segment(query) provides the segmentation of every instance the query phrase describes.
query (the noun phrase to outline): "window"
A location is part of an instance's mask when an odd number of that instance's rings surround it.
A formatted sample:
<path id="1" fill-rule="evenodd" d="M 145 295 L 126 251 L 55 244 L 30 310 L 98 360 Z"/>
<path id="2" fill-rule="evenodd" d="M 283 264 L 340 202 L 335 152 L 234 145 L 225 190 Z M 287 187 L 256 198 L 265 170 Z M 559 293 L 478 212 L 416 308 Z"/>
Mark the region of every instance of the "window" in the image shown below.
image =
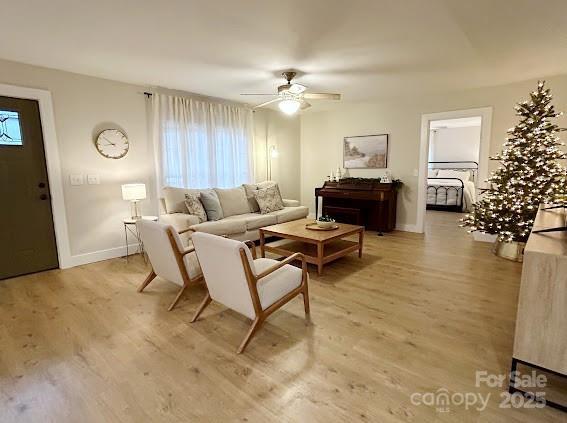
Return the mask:
<path id="1" fill-rule="evenodd" d="M 10 111 L 0 110 L 0 145 L 21 146 L 22 144 L 22 137 L 20 123 L 19 113 L 14 111 Z"/>
<path id="2" fill-rule="evenodd" d="M 161 185 L 188 188 L 208 188 L 213 187 L 226 188 L 233 187 L 252 180 L 252 118 L 251 111 L 241 107 L 197 101 L 191 99 L 158 95 L 154 98 L 153 111 L 159 117 L 157 134 L 160 149 Z"/>

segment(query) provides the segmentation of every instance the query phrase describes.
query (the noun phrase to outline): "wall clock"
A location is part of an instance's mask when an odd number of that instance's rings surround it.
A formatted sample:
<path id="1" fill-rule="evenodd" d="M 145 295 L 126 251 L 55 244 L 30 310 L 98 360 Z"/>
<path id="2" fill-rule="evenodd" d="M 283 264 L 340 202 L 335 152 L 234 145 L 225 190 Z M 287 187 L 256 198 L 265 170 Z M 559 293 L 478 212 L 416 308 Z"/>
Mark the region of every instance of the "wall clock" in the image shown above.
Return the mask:
<path id="1" fill-rule="evenodd" d="M 119 130 L 115 129 L 106 129 L 99 134 L 95 142 L 96 149 L 103 157 L 114 159 L 119 159 L 125 156 L 129 150 L 129 142 L 125 134 Z"/>

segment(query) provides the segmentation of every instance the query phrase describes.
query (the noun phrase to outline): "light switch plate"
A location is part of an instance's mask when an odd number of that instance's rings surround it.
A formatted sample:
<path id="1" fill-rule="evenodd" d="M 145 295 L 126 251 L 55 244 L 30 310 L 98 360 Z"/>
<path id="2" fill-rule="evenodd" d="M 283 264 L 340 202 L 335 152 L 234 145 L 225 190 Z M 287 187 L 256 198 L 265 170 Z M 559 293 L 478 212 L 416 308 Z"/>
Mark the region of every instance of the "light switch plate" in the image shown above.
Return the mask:
<path id="1" fill-rule="evenodd" d="M 87 176 L 87 183 L 91 185 L 100 184 L 100 178 L 98 174 L 90 174 L 88 175 Z"/>
<path id="2" fill-rule="evenodd" d="M 413 172 L 413 176 L 418 176 L 419 174 L 419 173 L 418 169 L 414 169 Z"/>
<path id="3" fill-rule="evenodd" d="M 70 177 L 70 184 L 74 186 L 83 185 L 84 183 L 84 175 L 82 174 L 71 174 Z"/>

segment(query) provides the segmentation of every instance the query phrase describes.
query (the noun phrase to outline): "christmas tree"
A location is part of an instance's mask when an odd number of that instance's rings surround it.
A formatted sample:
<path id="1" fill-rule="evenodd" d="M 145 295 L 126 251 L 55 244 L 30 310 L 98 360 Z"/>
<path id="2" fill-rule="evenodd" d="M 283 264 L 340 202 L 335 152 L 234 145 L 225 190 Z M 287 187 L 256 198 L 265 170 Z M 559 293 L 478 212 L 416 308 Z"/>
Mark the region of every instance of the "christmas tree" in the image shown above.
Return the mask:
<path id="1" fill-rule="evenodd" d="M 518 125 L 508 130 L 508 136 L 504 145 L 503 151 L 490 159 L 500 161 L 501 165 L 487 180 L 489 187 L 474 206 L 473 212 L 463 219 L 463 226 L 469 227 L 471 232 L 476 231 L 492 234 L 497 234 L 500 241 L 512 241 L 525 242 L 530 234 L 539 205 L 554 201 L 567 191 L 566 169 L 557 161 L 566 158 L 565 153 L 561 151 L 560 146 L 564 145 L 556 135 L 560 128 L 549 120 L 563 114 L 556 111 L 551 103 L 552 97 L 549 89 L 545 89 L 545 82 L 540 80 L 536 91 L 531 93 L 531 100 L 522 102 L 515 107 L 516 115 L 521 117 Z"/>

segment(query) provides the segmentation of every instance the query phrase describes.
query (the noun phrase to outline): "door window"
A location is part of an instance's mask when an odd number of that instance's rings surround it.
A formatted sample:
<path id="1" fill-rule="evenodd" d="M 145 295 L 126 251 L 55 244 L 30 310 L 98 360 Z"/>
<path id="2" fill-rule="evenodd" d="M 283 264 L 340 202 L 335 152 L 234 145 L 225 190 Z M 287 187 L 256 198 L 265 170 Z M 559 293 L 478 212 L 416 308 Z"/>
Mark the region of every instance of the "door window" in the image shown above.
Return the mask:
<path id="1" fill-rule="evenodd" d="M 20 117 L 18 112 L 12 111 L 0 110 L 0 145 L 22 146 L 22 137 L 20 123 Z"/>

